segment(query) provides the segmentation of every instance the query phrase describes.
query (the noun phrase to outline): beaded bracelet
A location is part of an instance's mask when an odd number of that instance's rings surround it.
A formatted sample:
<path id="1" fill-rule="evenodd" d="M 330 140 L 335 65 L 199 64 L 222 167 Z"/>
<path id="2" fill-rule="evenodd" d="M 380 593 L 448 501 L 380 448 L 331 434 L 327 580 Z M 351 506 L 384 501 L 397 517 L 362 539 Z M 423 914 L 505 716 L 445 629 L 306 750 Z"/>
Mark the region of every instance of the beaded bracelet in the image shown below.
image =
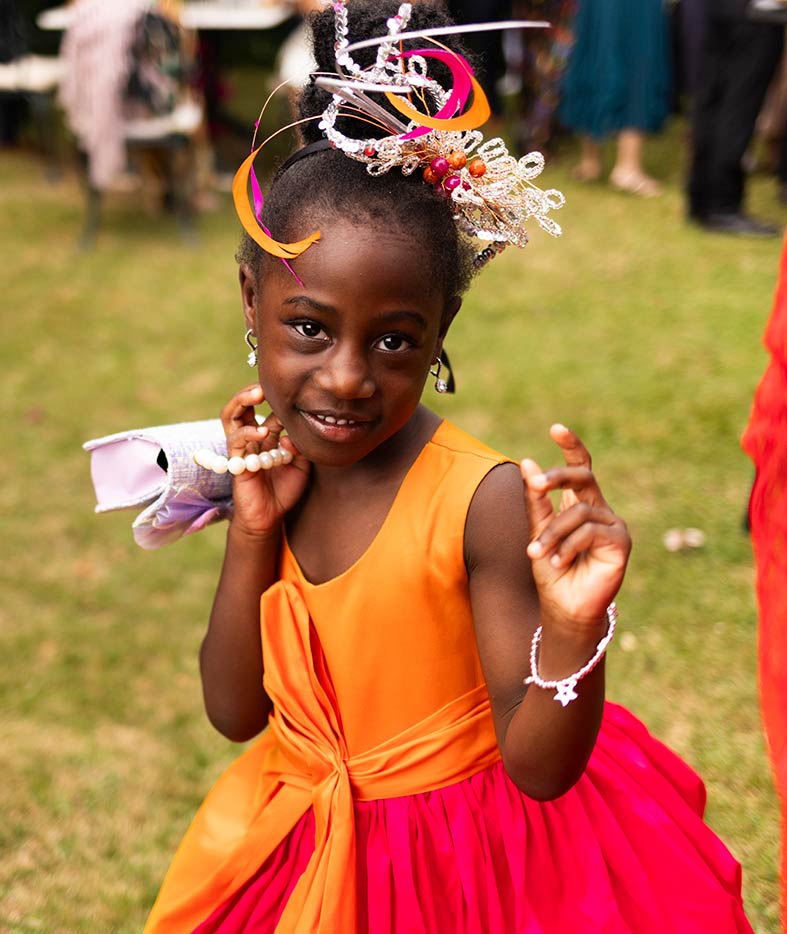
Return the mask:
<path id="1" fill-rule="evenodd" d="M 261 470 L 269 470 L 274 467 L 291 463 L 293 459 L 293 455 L 291 451 L 279 446 L 267 451 L 244 456 L 235 456 L 228 458 L 210 449 L 205 448 L 195 451 L 192 456 L 194 461 L 198 466 L 218 474 L 230 473 L 235 476 L 239 475 L 245 471 L 254 472 Z"/>
<path id="2" fill-rule="evenodd" d="M 523 681 L 525 685 L 534 684 L 538 687 L 549 690 L 556 689 L 554 700 L 559 701 L 564 707 L 579 696 L 575 689 L 578 682 L 592 671 L 598 665 L 614 635 L 618 614 L 614 601 L 606 609 L 609 626 L 606 634 L 598 643 L 595 654 L 585 666 L 575 673 L 565 678 L 558 680 L 545 681 L 539 676 L 537 668 L 537 658 L 538 650 L 541 640 L 543 627 L 539 625 L 533 636 L 530 655 L 530 676 Z"/>

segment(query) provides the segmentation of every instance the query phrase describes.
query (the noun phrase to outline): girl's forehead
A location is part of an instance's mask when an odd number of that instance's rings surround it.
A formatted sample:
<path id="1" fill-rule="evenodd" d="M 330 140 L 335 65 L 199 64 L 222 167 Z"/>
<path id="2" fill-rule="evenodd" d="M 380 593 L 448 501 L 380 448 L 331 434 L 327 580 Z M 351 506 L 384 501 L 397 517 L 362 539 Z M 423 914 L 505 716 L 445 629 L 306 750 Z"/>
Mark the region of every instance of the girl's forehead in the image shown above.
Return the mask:
<path id="1" fill-rule="evenodd" d="M 430 305 L 441 296 L 439 277 L 435 276 L 433 257 L 408 231 L 397 225 L 373 218 L 360 216 L 354 219 L 341 216 L 328 216 L 317 222 L 321 238 L 291 263 L 292 269 L 301 281 L 306 292 L 327 290 L 340 293 L 365 292 L 386 292 L 392 297 L 400 296 L 411 301 L 424 301 Z M 283 272 L 288 277 L 289 283 L 296 291 L 300 288 L 298 280 L 279 262 L 277 278 L 281 282 Z"/>
<path id="2" fill-rule="evenodd" d="M 329 250 L 327 239 L 319 242 L 291 264 L 300 282 L 282 266 L 264 285 L 260 292 L 262 319 L 271 321 L 299 317 L 314 317 L 326 324 L 363 330 L 396 325 L 405 321 L 424 332 L 439 331 L 446 310 L 442 292 L 418 266 L 411 275 L 407 269 L 408 258 L 396 250 L 382 251 L 361 247 L 351 251 L 345 243 L 335 241 Z M 315 253 L 307 262 L 306 253 Z"/>

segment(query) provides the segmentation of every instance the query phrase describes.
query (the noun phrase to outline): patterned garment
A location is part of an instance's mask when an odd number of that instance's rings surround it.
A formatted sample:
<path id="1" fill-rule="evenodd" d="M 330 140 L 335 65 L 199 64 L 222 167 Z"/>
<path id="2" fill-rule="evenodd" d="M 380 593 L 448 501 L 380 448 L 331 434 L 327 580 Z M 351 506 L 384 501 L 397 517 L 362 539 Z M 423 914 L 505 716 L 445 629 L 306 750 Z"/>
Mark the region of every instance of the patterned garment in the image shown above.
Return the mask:
<path id="1" fill-rule="evenodd" d="M 148 0 L 76 0 L 70 10 L 71 19 L 61 44 L 61 54 L 64 64 L 64 76 L 60 88 L 60 99 L 68 124 L 88 158 L 88 172 L 91 185 L 98 190 L 106 190 L 123 170 L 125 157 L 123 96 L 131 66 L 130 52 L 135 24 L 141 13 L 150 5 Z"/>
<path id="2" fill-rule="evenodd" d="M 524 0 L 514 7 L 517 18 L 549 21 L 553 27 L 547 31 L 522 33 L 522 56 L 519 68 L 522 79 L 520 98 L 519 146 L 522 151 L 546 150 L 555 133 L 555 113 L 560 101 L 561 83 L 573 44 L 572 23 L 577 0 Z"/>

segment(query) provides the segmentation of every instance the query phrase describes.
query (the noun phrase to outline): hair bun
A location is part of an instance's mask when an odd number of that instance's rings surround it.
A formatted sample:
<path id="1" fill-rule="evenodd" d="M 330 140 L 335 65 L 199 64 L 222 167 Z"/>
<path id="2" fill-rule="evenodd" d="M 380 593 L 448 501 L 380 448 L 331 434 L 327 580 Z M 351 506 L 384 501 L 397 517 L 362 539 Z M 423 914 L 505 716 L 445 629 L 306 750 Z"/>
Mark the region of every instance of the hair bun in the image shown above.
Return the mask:
<path id="1" fill-rule="evenodd" d="M 396 15 L 401 4 L 396 0 L 351 0 L 347 3 L 349 43 L 388 34 L 387 19 Z M 317 72 L 336 73 L 335 48 L 335 15 L 332 7 L 312 15 L 309 19 L 314 57 L 317 64 Z M 452 25 L 452 21 L 436 0 L 419 0 L 413 7 L 406 31 L 413 31 Z M 313 118 L 323 113 L 331 99 L 331 94 L 309 83 L 303 90 L 298 103 L 300 119 Z M 344 133 L 366 137 L 375 135 L 368 123 L 346 119 L 340 125 Z M 376 46 L 357 50 L 352 57 L 364 68 L 374 63 L 377 52 Z M 312 142 L 322 137 L 315 120 L 302 126 L 302 134 L 305 142 Z M 449 72 L 440 63 L 430 64 L 430 73 L 439 81 L 450 81 Z M 468 58 L 457 36 L 441 37 L 441 42 Z M 423 47 L 427 40 L 404 40 L 403 46 L 407 49 Z M 395 113 L 384 100 L 379 100 L 383 106 Z"/>

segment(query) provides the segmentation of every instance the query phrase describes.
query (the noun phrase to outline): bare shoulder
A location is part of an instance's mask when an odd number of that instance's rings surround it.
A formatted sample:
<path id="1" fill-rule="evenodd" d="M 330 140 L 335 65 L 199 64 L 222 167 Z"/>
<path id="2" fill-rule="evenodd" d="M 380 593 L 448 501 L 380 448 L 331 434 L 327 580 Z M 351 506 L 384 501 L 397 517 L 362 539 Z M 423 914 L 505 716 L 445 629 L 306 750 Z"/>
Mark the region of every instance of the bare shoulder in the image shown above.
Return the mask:
<path id="1" fill-rule="evenodd" d="M 518 465 L 508 462 L 495 466 L 482 480 L 473 497 L 468 512 L 465 530 L 465 562 L 470 574 L 491 562 L 505 562 L 508 554 L 521 568 L 529 538 L 529 526 L 527 518 L 524 484 Z"/>

